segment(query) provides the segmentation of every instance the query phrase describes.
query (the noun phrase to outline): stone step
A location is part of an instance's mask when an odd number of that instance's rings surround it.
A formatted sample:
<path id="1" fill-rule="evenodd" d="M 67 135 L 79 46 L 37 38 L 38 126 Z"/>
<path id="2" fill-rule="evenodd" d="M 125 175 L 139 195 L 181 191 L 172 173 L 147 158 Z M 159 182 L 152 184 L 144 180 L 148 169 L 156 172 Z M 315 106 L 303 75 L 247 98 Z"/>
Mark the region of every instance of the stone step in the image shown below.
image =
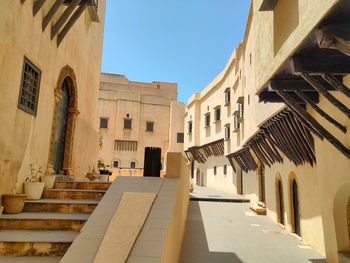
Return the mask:
<path id="1" fill-rule="evenodd" d="M 95 209 L 99 202 L 98 200 L 80 200 L 58 199 L 42 199 L 38 200 L 30 200 L 26 201 L 23 212 L 42 212 L 44 211 L 48 213 L 70 213 L 74 214 L 79 213 L 92 213 L 94 209 Z"/>
<path id="2" fill-rule="evenodd" d="M 250 209 L 253 211 L 258 215 L 265 215 L 267 214 L 266 209 L 267 208 L 264 208 L 258 205 L 252 205 L 251 204 Z"/>
<path id="3" fill-rule="evenodd" d="M 54 186 L 55 189 L 74 189 L 93 190 L 106 190 L 110 187 L 111 183 L 109 182 L 78 182 L 74 181 L 72 182 L 56 182 Z"/>
<path id="4" fill-rule="evenodd" d="M 42 199 L 64 199 L 79 200 L 83 199 L 90 200 L 101 200 L 106 190 L 92 190 L 72 189 L 44 189 L 42 197 Z"/>
<path id="5" fill-rule="evenodd" d="M 0 256 L 0 263 L 58 263 L 61 261 L 62 257 L 42 257 L 44 256 L 22 257 L 4 256 Z"/>
<path id="6" fill-rule="evenodd" d="M 83 226 L 87 220 L 90 214 L 74 214 L 52 213 L 37 213 L 23 212 L 25 213 L 10 215 L 12 214 L 3 214 L 0 223 L 0 229 L 13 230 L 65 230 L 80 231 Z"/>
<path id="7" fill-rule="evenodd" d="M 79 234 L 79 232 L 73 231 L 45 231 L 11 230 L 0 230 L 0 256 L 15 256 L 19 257 L 28 256 L 52 256 L 59 257 L 64 255 L 74 240 Z"/>

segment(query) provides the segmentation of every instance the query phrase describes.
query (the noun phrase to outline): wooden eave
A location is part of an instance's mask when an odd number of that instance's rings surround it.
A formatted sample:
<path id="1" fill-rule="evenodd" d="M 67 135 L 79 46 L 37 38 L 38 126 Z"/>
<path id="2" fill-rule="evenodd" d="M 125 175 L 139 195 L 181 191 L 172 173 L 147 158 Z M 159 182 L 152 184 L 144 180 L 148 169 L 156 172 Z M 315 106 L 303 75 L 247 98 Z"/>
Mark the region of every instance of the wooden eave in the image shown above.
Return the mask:
<path id="1" fill-rule="evenodd" d="M 192 147 L 185 151 L 186 155 L 187 156 L 189 160 L 194 160 L 198 162 L 199 163 L 205 163 L 208 157 L 213 156 L 224 156 L 224 139 L 221 139 L 201 146 L 196 146 Z"/>
<path id="2" fill-rule="evenodd" d="M 350 2 L 346 0 L 341 0 L 334 8 L 330 14 L 320 22 L 318 26 L 311 32 L 292 55 L 271 78 L 259 94 L 259 101 L 265 103 L 284 102 L 303 125 L 311 132 L 322 140 L 325 139 L 335 146 L 341 153 L 350 159 L 350 150 L 315 118 L 308 113 L 305 106 L 310 107 L 331 124 L 346 135 L 347 129 L 344 123 L 318 105 L 320 95 L 330 104 L 337 108 L 339 112 L 350 118 L 350 108 L 330 93 L 330 91 L 337 91 L 350 98 L 350 89 L 343 84 L 343 77 L 350 73 L 350 43 L 350 22 L 348 16 L 350 12 Z"/>

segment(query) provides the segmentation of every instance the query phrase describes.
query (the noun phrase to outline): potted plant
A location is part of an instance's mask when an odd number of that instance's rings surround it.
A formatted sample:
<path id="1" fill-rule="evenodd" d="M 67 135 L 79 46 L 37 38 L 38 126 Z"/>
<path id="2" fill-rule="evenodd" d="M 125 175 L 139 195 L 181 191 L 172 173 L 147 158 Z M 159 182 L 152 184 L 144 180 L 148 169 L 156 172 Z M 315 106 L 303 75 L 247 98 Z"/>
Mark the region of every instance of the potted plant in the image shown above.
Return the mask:
<path id="1" fill-rule="evenodd" d="M 48 166 L 47 170 L 44 176 L 41 177 L 41 181 L 45 183 L 44 188 L 47 189 L 51 189 L 55 186 L 54 185 L 56 179 L 55 172 L 52 166 Z"/>
<path id="2" fill-rule="evenodd" d="M 24 207 L 25 201 L 27 197 L 27 195 L 25 194 L 20 194 L 15 191 L 14 189 L 12 194 L 5 194 L 2 196 L 3 200 L 3 212 L 7 214 L 17 214 L 22 212 Z"/>
<path id="3" fill-rule="evenodd" d="M 42 167 L 38 164 L 36 162 L 32 162 L 31 164 L 30 162 L 30 177 L 26 178 L 26 180 L 24 184 L 24 191 L 26 195 L 27 193 L 27 198 L 31 200 L 37 200 L 41 198 L 45 184 L 45 182 L 40 182 L 39 180 L 42 173 Z"/>
<path id="4" fill-rule="evenodd" d="M 97 173 L 94 165 L 92 165 L 92 169 L 89 165 L 89 171 L 87 172 L 86 177 L 87 178 L 91 181 L 96 181 L 99 177 L 100 175 Z"/>
<path id="5" fill-rule="evenodd" d="M 103 182 L 107 182 L 109 181 L 109 177 L 112 173 L 113 172 L 109 171 L 109 165 L 106 166 L 103 164 L 104 169 L 101 169 L 99 170 L 100 174 L 99 181 Z"/>

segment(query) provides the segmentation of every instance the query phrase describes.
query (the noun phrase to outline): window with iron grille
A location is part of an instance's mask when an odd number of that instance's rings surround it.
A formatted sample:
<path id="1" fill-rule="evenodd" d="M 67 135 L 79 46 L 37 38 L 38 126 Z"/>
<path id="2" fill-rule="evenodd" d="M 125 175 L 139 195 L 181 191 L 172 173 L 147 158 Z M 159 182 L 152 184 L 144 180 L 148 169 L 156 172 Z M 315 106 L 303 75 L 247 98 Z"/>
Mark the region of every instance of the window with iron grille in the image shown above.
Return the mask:
<path id="1" fill-rule="evenodd" d="M 210 113 L 207 113 L 205 116 L 205 127 L 209 127 L 210 125 Z"/>
<path id="2" fill-rule="evenodd" d="M 177 143 L 184 143 L 184 133 L 177 133 Z"/>
<path id="3" fill-rule="evenodd" d="M 100 128 L 108 128 L 108 119 L 106 118 L 100 118 Z"/>
<path id="4" fill-rule="evenodd" d="M 39 93 L 41 76 L 41 71 L 32 63 L 25 57 L 23 67 L 21 84 L 19 97 L 18 108 L 36 117 L 37 110 Z"/>
<path id="5" fill-rule="evenodd" d="M 130 164 L 130 168 L 133 169 L 137 168 L 136 167 L 136 162 L 131 162 Z"/>
<path id="6" fill-rule="evenodd" d="M 229 140 L 230 138 L 230 125 L 226 125 L 225 128 L 225 140 Z"/>
<path id="7" fill-rule="evenodd" d="M 189 134 L 192 133 L 192 121 L 188 122 L 188 132 Z"/>
<path id="8" fill-rule="evenodd" d="M 124 119 L 124 129 L 131 129 L 132 127 L 132 120 L 130 119 Z"/>
<path id="9" fill-rule="evenodd" d="M 223 170 L 224 175 L 227 175 L 227 165 L 224 165 Z"/>
<path id="10" fill-rule="evenodd" d="M 113 161 L 113 166 L 114 168 L 118 168 L 119 166 L 119 162 L 117 161 Z"/>
<path id="11" fill-rule="evenodd" d="M 215 123 L 216 121 L 220 121 L 221 117 L 221 108 L 220 107 L 216 107 L 215 110 L 214 119 Z"/>
<path id="12" fill-rule="evenodd" d="M 231 100 L 230 88 L 227 88 L 224 93 L 225 102 L 225 106 L 229 104 Z"/>
<path id="13" fill-rule="evenodd" d="M 149 132 L 153 132 L 154 130 L 154 123 L 152 122 L 146 122 L 146 131 Z"/>
<path id="14" fill-rule="evenodd" d="M 235 113 L 234 117 L 234 121 L 233 124 L 234 132 L 237 132 L 239 130 L 240 126 L 239 119 L 237 115 Z"/>

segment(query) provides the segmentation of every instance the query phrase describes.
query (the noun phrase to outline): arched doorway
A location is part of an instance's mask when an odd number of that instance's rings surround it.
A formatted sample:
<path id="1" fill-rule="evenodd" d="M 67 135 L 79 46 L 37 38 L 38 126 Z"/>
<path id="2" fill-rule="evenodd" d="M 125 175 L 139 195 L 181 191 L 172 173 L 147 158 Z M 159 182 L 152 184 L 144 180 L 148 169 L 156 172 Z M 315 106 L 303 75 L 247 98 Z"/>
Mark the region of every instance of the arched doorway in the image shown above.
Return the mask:
<path id="1" fill-rule="evenodd" d="M 277 213 L 277 217 L 278 223 L 282 224 L 283 226 L 285 223 L 285 215 L 284 206 L 283 187 L 282 183 L 281 178 L 277 178 L 276 181 L 276 199 Z"/>
<path id="2" fill-rule="evenodd" d="M 291 183 L 291 199 L 292 203 L 291 207 L 292 211 L 292 226 L 293 232 L 300 236 L 301 236 L 300 214 L 299 198 L 298 189 L 298 185 L 296 179 L 293 179 Z"/>
<path id="3" fill-rule="evenodd" d="M 258 175 L 259 189 L 259 201 L 264 202 L 266 201 L 265 186 L 265 166 L 261 163 L 259 163 L 257 171 Z"/>
<path id="4" fill-rule="evenodd" d="M 74 137 L 76 118 L 79 113 L 77 109 L 77 88 L 75 75 L 73 69 L 68 66 L 66 66 L 61 70 L 55 91 L 55 102 L 51 132 L 49 156 L 48 161 L 47 171 L 53 170 L 57 173 L 68 175 L 72 175 L 72 158 Z"/>

